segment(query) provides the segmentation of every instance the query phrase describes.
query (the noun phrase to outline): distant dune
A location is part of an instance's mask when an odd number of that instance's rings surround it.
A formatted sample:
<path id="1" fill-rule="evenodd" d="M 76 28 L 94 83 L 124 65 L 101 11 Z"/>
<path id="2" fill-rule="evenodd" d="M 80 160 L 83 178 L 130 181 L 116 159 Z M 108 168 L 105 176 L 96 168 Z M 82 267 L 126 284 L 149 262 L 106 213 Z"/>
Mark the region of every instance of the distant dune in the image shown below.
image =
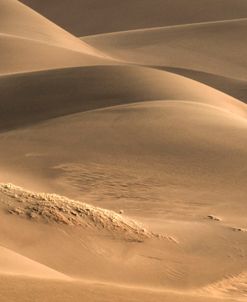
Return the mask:
<path id="1" fill-rule="evenodd" d="M 37 13 L 26 6 L 15 0 L 1 0 L 0 5 L 0 29 L 1 33 L 4 33 L 12 36 L 16 36 L 57 46 L 64 48 L 70 49 L 76 51 L 94 54 L 95 52 L 92 48 L 81 42 L 76 38 L 72 35 L 67 32 Z"/>
<path id="2" fill-rule="evenodd" d="M 106 64 L 109 60 L 106 56 L 70 34 L 19 2 L 14 0 L 1 0 L 0 5 L 0 37 L 1 45 L 0 54 L 2 59 L 2 63 L 0 69 L 0 75 L 8 73 L 25 72 L 36 70 L 40 70 L 65 67 L 102 64 Z"/>
<path id="3" fill-rule="evenodd" d="M 122 1 L 108 0 L 103 1 L 101 0 L 62 0 L 54 0 L 47 3 L 42 0 L 22 0 L 22 2 L 30 6 L 77 36 L 82 36 L 103 33 L 145 28 L 210 21 L 226 20 L 247 17 L 246 8 L 247 10 L 247 4 L 245 0 L 188 0 L 172 0 L 167 1 L 161 0 L 129 0 Z"/>
<path id="4" fill-rule="evenodd" d="M 245 34 L 247 29 L 247 19 L 237 20 L 214 22 L 209 22 L 197 24 L 191 24 L 158 28 L 144 29 L 110 34 L 85 37 L 83 41 L 119 59 L 137 64 L 166 67 L 178 67 L 186 69 L 205 72 L 232 78 L 246 80 L 247 76 L 246 70 L 247 62 L 245 54 L 245 50 L 247 39 Z"/>

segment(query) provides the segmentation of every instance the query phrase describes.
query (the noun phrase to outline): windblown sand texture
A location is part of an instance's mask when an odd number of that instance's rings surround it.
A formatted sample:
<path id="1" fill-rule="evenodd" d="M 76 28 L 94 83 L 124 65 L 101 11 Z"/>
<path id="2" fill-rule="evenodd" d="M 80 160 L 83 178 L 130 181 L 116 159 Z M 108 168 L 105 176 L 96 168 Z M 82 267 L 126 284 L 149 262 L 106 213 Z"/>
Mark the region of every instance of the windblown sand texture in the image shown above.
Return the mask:
<path id="1" fill-rule="evenodd" d="M 76 0 L 0 0 L 0 254 L 0 302 L 104 302 L 109 301 L 132 302 L 232 302 L 247 301 L 247 50 L 247 2 L 243 0 Z"/>

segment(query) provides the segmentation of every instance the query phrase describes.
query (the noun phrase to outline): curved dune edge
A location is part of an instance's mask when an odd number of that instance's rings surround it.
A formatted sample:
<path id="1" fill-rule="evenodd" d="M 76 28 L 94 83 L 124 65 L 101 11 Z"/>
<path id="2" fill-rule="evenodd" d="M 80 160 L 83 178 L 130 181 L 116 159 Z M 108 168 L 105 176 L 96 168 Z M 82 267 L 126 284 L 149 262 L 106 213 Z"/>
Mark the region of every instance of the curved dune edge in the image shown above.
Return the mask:
<path id="1" fill-rule="evenodd" d="M 167 30 L 175 28 L 182 28 L 198 26 L 211 25 L 218 24 L 233 23 L 241 21 L 247 21 L 247 17 L 242 17 L 244 18 L 228 19 L 218 20 L 190 23 L 178 24 L 162 26 L 146 27 L 139 28 L 135 29 L 126 30 L 109 32 L 105 33 L 94 34 L 80 37 L 80 39 L 84 39 L 98 37 L 103 37 L 113 35 L 123 34 L 134 33 L 149 31 L 154 31 L 162 29 L 167 29 Z"/>
<path id="2" fill-rule="evenodd" d="M 198 23 L 192 24 L 153 28 L 149 28 L 120 32 L 103 34 L 91 36 L 86 36 L 81 40 L 107 54 L 127 63 L 150 66 L 177 67 L 187 69 L 192 69 L 204 72 L 245 80 L 247 76 L 246 69 L 247 63 L 245 57 L 246 42 L 245 33 L 247 25 L 247 19 L 241 19 L 213 22 Z"/>
<path id="3" fill-rule="evenodd" d="M 93 230 L 103 230 L 112 234 L 115 234 L 129 240 L 133 240 L 142 241 L 149 238 L 163 238 L 163 236 L 150 232 L 138 223 L 128 218 L 109 210 L 99 208 L 55 194 L 37 193 L 26 191 L 19 187 L 9 184 L 0 184 L 0 192 L 6 196 L 11 197 L 6 201 L 2 200 L 5 206 L 5 210 L 10 214 L 23 218 L 39 222 L 52 223 L 70 226 L 75 226 Z"/>
<path id="4" fill-rule="evenodd" d="M 1 57 L 0 76 L 38 71 L 44 71 L 64 68 L 68 68 L 82 66 L 104 65 L 111 64 L 116 64 L 109 59 L 104 58 L 81 52 L 76 51 L 66 48 L 37 41 L 31 39 L 3 34 L 0 33 L 0 38 L 1 48 L 0 53 Z"/>
<path id="5" fill-rule="evenodd" d="M 14 252 L 1 246 L 0 247 L 0 276 L 2 275 L 19 277 L 22 276 L 36 278 L 46 279 L 67 280 L 71 280 L 69 277 L 48 267 Z"/>
<path id="6" fill-rule="evenodd" d="M 235 79 L 235 78 L 221 76 L 221 75 L 204 72 L 198 70 L 178 68 L 174 67 L 156 66 L 152 66 L 155 68 L 177 74 L 196 81 L 211 87 L 218 90 L 246 103 L 247 103 L 247 92 L 246 94 L 247 81 Z"/>
<path id="7" fill-rule="evenodd" d="M 205 85 L 178 75 L 167 72 L 154 69 L 134 66 L 120 66 L 93 66 L 77 68 L 69 68 L 47 71 L 5 76 L 0 77 L 0 95 L 2 106 L 0 114 L 1 121 L 0 126 L 2 130 L 13 128 L 39 122 L 52 118 L 74 113 L 129 103 L 141 102 L 144 100 L 187 100 L 211 105 L 219 108 L 227 112 L 246 118 L 247 116 L 247 108 L 245 104 L 223 93 Z"/>
<path id="8" fill-rule="evenodd" d="M 83 42 L 74 36 L 58 26 L 27 6 L 18 1 L 14 0 L 1 0 L 0 5 L 0 33 L 12 36 L 16 36 L 21 38 L 28 39 L 38 42 L 55 46 L 99 57 L 104 57 L 104 54 Z"/>

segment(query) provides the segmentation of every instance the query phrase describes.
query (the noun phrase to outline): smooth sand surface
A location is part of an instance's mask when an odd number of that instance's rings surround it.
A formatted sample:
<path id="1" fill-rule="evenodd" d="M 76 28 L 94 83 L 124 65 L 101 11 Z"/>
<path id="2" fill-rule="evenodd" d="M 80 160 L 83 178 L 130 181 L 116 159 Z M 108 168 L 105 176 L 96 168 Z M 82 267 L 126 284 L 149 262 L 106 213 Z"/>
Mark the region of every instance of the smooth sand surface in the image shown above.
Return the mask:
<path id="1" fill-rule="evenodd" d="M 0 32 L 13 36 L 17 36 L 58 46 L 81 52 L 94 53 L 93 49 L 85 44 L 80 42 L 77 38 L 67 32 L 34 11 L 28 7 L 22 4 L 16 0 L 1 0 L 0 5 Z"/>
<path id="2" fill-rule="evenodd" d="M 154 28 L 150 28 L 84 37 L 82 40 L 95 47 L 105 53 L 123 61 L 147 66 L 176 73 L 206 84 L 229 94 L 241 100 L 245 101 L 247 97 L 247 86 L 246 82 L 247 78 L 246 70 L 247 62 L 245 54 L 246 44 L 247 43 L 246 36 L 247 23 L 246 19 L 236 19 L 234 20 L 211 22 Z"/>
<path id="3" fill-rule="evenodd" d="M 4 75 L 8 74 L 26 72 L 51 69 L 64 67 L 83 66 L 100 65 L 109 64 L 110 60 L 89 55 L 85 53 L 78 52 L 68 49 L 48 44 L 33 40 L 29 40 L 21 37 L 16 37 L 3 34 L 0 34 L 1 51 L 0 51 L 2 63 L 0 67 L 0 75 Z"/>
<path id="4" fill-rule="evenodd" d="M 57 272 L 43 265 L 37 263 L 12 251 L 2 247 L 0 247 L 0 276 L 4 275 L 9 276 L 23 276 L 40 278 L 49 279 L 56 279 L 69 280 L 69 278 L 64 275 Z"/>
<path id="5" fill-rule="evenodd" d="M 105 55 L 86 44 L 37 13 L 26 6 L 15 0 L 0 0 L 0 39 L 1 47 L 0 51 L 1 59 L 0 75 L 8 73 L 25 72 L 29 72 L 33 70 L 46 70 L 46 69 L 88 65 L 106 64 L 109 60 Z"/>
<path id="6" fill-rule="evenodd" d="M 228 77 L 216 75 L 214 74 L 203 72 L 187 69 L 171 67 L 160 67 L 160 70 L 161 69 L 181 75 L 187 77 L 205 84 L 219 90 L 236 98 L 246 103 L 247 101 L 247 80 L 240 80 Z M 159 67 L 156 66 L 156 68 L 159 68 Z"/>
<path id="7" fill-rule="evenodd" d="M 117 33 L 85 37 L 83 40 L 89 44 L 119 59 L 143 65 L 175 67 L 205 72 L 232 78 L 246 80 L 247 75 L 246 71 L 247 61 L 245 56 L 247 39 L 246 37 L 247 23 L 247 19 L 226 21 L 210 22 L 195 24 L 188 24 L 159 28 L 143 29 Z"/>
<path id="8" fill-rule="evenodd" d="M 246 208 L 247 157 L 246 18 L 247 5 L 245 0 L 101 1 L 48 1 L 28 0 L 22 1 L 38 11 L 38 13 L 16 0 L 0 0 L 0 260 L 0 301 L 23 302 L 43 301 L 60 302 L 74 301 L 171 302 L 194 302 L 247 301 L 247 231 Z"/>

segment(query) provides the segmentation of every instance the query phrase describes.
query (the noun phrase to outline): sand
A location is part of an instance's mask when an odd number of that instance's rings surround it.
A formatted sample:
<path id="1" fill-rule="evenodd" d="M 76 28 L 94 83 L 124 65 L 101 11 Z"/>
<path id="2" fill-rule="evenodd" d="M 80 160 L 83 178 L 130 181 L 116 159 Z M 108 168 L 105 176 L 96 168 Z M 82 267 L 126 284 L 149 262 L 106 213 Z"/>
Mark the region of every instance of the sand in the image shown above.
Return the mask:
<path id="1" fill-rule="evenodd" d="M 112 301 L 195 302 L 246 301 L 247 268 L 246 173 L 247 156 L 246 29 L 246 2 L 242 0 L 164 1 L 83 1 L 52 1 L 24 0 L 0 0 L 0 240 L 0 300 L 18 302 L 44 301 L 61 302 L 71 301 L 90 302 Z"/>

